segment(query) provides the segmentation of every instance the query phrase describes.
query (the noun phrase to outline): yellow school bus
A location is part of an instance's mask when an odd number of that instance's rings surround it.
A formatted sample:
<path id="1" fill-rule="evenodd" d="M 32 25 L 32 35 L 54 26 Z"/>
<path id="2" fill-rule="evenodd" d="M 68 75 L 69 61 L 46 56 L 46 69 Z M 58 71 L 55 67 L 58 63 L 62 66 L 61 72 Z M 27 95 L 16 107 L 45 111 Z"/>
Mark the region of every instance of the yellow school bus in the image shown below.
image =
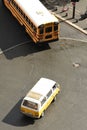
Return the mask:
<path id="1" fill-rule="evenodd" d="M 47 8 L 38 0 L 3 0 L 4 4 L 11 12 L 14 17 L 18 20 L 20 24 L 24 26 L 26 31 L 33 40 L 35 43 L 48 42 L 46 41 L 58 40 L 59 38 L 59 20 L 47 10 Z"/>
<path id="2" fill-rule="evenodd" d="M 21 108 L 20 108 L 22 113 L 28 116 L 35 118 L 39 118 L 44 116 L 44 112 L 48 107 L 51 103 L 51 102 L 56 100 L 56 96 L 60 91 L 60 85 L 54 81 L 46 78 L 40 78 L 40 79 L 35 85 L 27 94 L 23 99 L 22 103 L 21 104 Z"/>

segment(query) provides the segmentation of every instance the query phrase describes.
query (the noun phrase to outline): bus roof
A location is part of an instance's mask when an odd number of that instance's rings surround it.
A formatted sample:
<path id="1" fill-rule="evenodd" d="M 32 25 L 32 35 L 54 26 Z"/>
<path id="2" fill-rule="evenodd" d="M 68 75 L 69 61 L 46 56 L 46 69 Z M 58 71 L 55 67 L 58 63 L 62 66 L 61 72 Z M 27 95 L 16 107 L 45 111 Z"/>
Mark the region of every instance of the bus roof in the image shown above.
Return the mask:
<path id="1" fill-rule="evenodd" d="M 15 0 L 15 1 L 18 5 L 28 18 L 30 18 L 30 19 L 37 27 L 43 24 L 45 24 L 51 22 L 58 22 L 58 19 L 48 11 L 46 7 L 38 0 Z"/>
<path id="2" fill-rule="evenodd" d="M 31 92 L 39 94 L 38 96 L 43 95 L 41 96 L 45 96 L 50 90 L 51 88 L 52 90 L 52 88 L 55 84 L 56 82 L 52 80 L 45 78 L 40 78 L 40 79 L 30 91 Z M 28 93 L 27 96 L 29 95 Z"/>

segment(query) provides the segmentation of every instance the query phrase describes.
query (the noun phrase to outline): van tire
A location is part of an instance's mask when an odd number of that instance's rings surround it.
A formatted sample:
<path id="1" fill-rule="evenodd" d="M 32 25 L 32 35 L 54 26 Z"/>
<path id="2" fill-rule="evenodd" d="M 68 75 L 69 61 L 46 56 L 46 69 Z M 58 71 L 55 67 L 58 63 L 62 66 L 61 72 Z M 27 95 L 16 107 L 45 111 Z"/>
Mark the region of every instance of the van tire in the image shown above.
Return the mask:
<path id="1" fill-rule="evenodd" d="M 54 103 L 56 100 L 56 95 L 53 100 Z"/>
<path id="2" fill-rule="evenodd" d="M 44 110 L 41 115 L 41 117 L 44 117 Z"/>

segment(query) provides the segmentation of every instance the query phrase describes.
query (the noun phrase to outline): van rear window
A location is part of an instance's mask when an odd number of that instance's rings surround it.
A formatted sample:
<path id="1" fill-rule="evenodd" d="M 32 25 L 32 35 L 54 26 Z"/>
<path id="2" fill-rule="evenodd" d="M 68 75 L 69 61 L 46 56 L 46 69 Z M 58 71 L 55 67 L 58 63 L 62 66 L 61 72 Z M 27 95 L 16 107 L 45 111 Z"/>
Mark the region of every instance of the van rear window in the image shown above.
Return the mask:
<path id="1" fill-rule="evenodd" d="M 29 108 L 35 109 L 36 111 L 38 108 L 38 104 L 30 101 L 24 100 L 23 105 Z"/>

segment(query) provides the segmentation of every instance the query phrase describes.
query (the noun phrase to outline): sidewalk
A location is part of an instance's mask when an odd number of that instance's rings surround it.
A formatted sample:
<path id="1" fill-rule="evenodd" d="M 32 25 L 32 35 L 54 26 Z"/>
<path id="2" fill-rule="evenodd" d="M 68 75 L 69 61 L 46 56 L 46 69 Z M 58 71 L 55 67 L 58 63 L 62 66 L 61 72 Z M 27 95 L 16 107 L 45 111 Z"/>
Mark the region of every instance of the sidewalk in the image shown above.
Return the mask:
<path id="1" fill-rule="evenodd" d="M 61 12 L 63 7 L 61 2 L 61 5 L 60 5 L 56 2 L 54 1 L 56 0 L 54 0 L 53 4 L 47 3 L 46 0 L 43 0 L 43 4 L 50 10 L 52 11 L 50 12 L 52 12 L 58 16 L 59 19 L 60 17 L 60 21 L 64 21 L 71 24 L 73 26 L 77 28 L 81 28 L 82 31 L 83 29 L 83 34 L 84 32 L 87 36 L 87 18 L 83 20 L 78 20 L 81 18 L 81 14 L 84 14 L 86 10 L 87 6 L 87 0 L 80 0 L 80 1 L 76 3 L 75 12 L 75 16 L 76 17 L 72 18 L 73 14 L 73 6 L 71 1 L 68 5 L 67 3 L 67 7 L 69 7 L 69 10 L 65 12 Z"/>
<path id="2" fill-rule="evenodd" d="M 78 11 L 78 7 L 76 4 L 75 13 L 75 17 L 73 18 L 72 19 L 73 15 L 73 7 L 72 3 L 71 3 L 67 5 L 69 8 L 69 10 L 64 12 L 60 12 L 62 11 L 62 7 L 61 6 L 57 6 L 57 11 L 54 12 L 58 14 L 61 16 L 62 16 L 62 18 L 66 19 L 64 20 L 69 20 L 70 22 L 75 24 L 80 27 L 84 30 L 87 31 L 87 18 L 83 20 L 80 20 L 82 12 L 80 9 Z M 85 12 L 85 11 L 86 10 L 82 11 Z"/>

